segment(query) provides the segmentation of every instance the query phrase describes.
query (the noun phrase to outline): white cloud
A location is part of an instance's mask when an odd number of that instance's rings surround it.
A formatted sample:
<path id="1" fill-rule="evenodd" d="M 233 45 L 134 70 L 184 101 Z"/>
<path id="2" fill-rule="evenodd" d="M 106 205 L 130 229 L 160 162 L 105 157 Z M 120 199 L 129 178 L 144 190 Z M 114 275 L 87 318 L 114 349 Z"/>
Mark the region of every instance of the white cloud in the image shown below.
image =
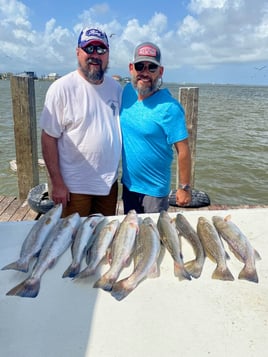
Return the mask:
<path id="1" fill-rule="evenodd" d="M 189 5 L 189 9 L 194 12 L 198 14 L 202 14 L 201 13 L 206 11 L 207 10 L 213 10 L 213 9 L 226 11 L 230 9 L 239 9 L 247 0 L 191 0 Z"/>
<path id="2" fill-rule="evenodd" d="M 192 36 L 196 36 L 198 34 L 200 35 L 205 32 L 203 27 L 193 16 L 187 15 L 184 19 L 178 31 L 178 35 L 183 39 L 191 39 Z"/>
<path id="3" fill-rule="evenodd" d="M 76 68 L 76 61 L 75 50 L 78 35 L 82 27 L 89 24 L 103 29 L 110 38 L 111 49 L 110 56 L 110 66 L 114 72 L 123 72 L 127 74 L 128 63 L 131 59 L 135 45 L 143 41 L 149 40 L 159 45 L 162 51 L 163 63 L 167 69 L 179 69 L 185 66 L 196 68 L 209 68 L 223 64 L 242 63 L 250 63 L 264 61 L 268 61 L 268 7 L 267 0 L 260 0 L 256 2 L 251 0 L 191 0 L 188 7 L 189 13 L 177 24 L 171 24 L 166 13 L 155 13 L 145 22 L 130 16 L 126 22 L 118 16 L 114 16 L 114 11 L 105 2 L 87 9 L 77 16 L 77 21 L 72 22 L 72 28 L 67 28 L 58 23 L 56 17 L 49 20 L 43 25 L 44 31 L 33 29 L 29 19 L 30 10 L 21 1 L 11 0 L 0 0 L 0 71 L 18 71 L 35 69 L 40 75 L 45 73 L 54 72 L 63 74 Z M 109 20 L 104 22 L 104 18 Z"/>

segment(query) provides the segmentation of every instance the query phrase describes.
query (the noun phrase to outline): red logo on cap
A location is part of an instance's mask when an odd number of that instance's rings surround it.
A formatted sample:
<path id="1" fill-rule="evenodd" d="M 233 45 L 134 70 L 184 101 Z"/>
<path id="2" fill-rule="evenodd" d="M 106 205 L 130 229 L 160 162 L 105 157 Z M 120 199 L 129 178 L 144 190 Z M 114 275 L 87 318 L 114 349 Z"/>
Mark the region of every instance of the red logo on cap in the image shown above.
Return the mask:
<path id="1" fill-rule="evenodd" d="M 153 47 L 149 46 L 145 46 L 140 48 L 139 48 L 138 52 L 138 56 L 145 56 L 156 57 L 157 53 L 156 54 L 156 49 Z"/>

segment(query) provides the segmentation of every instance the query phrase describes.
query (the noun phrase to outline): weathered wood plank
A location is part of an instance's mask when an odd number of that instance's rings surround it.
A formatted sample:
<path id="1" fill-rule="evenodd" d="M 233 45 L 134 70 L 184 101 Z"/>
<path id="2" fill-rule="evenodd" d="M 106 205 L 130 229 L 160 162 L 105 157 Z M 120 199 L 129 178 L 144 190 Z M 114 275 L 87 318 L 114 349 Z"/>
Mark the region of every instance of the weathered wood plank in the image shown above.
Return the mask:
<path id="1" fill-rule="evenodd" d="M 6 208 L 3 212 L 0 217 L 0 221 L 9 221 L 11 218 L 15 213 L 21 205 L 21 203 L 18 199 L 14 198 Z"/>
<path id="2" fill-rule="evenodd" d="M 15 197 L 10 197 L 0 196 L 0 222 L 14 221 L 33 220 L 37 219 L 39 215 L 30 208 L 26 200 L 20 200 Z"/>
<path id="3" fill-rule="evenodd" d="M 15 76 L 11 76 L 11 83 L 12 101 L 13 109 L 14 131 L 15 140 L 17 171 L 18 178 L 19 198 L 22 199 L 26 199 L 29 191 L 34 186 L 38 185 L 39 181 L 38 165 L 37 142 L 36 116 L 35 101 L 34 78 Z"/>
<path id="4" fill-rule="evenodd" d="M 20 205 L 19 205 L 17 210 L 14 213 L 10 219 L 12 221 L 20 221 L 31 220 L 35 220 L 39 217 L 38 213 L 37 213 L 31 209 L 28 205 L 27 201 L 26 200 L 24 201 L 20 201 Z"/>
<path id="5" fill-rule="evenodd" d="M 2 216 L 5 211 L 10 205 L 15 198 L 16 197 L 5 197 L 1 200 L 0 205 L 0 216 Z"/>
<path id="6" fill-rule="evenodd" d="M 195 87 L 181 87 L 179 90 L 179 101 L 183 107 L 185 111 L 186 122 L 189 135 L 189 143 L 191 154 L 191 178 L 190 183 L 192 187 L 194 187 L 195 173 L 196 149 L 197 130 L 198 118 L 198 108 L 199 88 Z M 176 171 L 178 172 L 179 167 Z M 178 187 L 178 182 L 177 185 Z"/>

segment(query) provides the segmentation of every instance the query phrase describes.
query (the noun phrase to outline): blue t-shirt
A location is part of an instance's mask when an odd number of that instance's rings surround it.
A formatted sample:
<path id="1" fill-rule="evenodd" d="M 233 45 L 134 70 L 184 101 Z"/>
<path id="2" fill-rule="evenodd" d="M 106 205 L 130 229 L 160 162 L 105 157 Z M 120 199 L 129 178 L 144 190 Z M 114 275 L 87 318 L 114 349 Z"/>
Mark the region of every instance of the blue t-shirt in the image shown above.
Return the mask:
<path id="1" fill-rule="evenodd" d="M 183 108 L 177 100 L 175 100 L 167 89 L 161 89 L 142 101 L 138 101 L 136 92 L 131 83 L 125 86 L 123 91 L 122 104 L 120 118 L 123 142 L 122 161 L 122 183 L 131 191 L 140 193 L 156 197 L 163 197 L 169 194 L 170 190 L 171 174 L 171 166 L 173 158 L 173 144 L 179 141 L 186 139 L 188 135 Z"/>

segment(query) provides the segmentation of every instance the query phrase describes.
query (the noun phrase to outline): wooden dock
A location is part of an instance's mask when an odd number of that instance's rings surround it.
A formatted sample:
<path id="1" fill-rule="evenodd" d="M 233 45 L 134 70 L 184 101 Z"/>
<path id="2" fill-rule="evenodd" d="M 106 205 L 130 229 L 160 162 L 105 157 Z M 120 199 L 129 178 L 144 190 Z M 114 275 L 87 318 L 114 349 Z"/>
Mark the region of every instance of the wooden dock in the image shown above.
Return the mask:
<path id="1" fill-rule="evenodd" d="M 15 221 L 35 220 L 39 218 L 39 214 L 32 210 L 29 206 L 27 202 L 27 200 L 21 200 L 16 197 L 0 196 L 0 222 Z"/>

